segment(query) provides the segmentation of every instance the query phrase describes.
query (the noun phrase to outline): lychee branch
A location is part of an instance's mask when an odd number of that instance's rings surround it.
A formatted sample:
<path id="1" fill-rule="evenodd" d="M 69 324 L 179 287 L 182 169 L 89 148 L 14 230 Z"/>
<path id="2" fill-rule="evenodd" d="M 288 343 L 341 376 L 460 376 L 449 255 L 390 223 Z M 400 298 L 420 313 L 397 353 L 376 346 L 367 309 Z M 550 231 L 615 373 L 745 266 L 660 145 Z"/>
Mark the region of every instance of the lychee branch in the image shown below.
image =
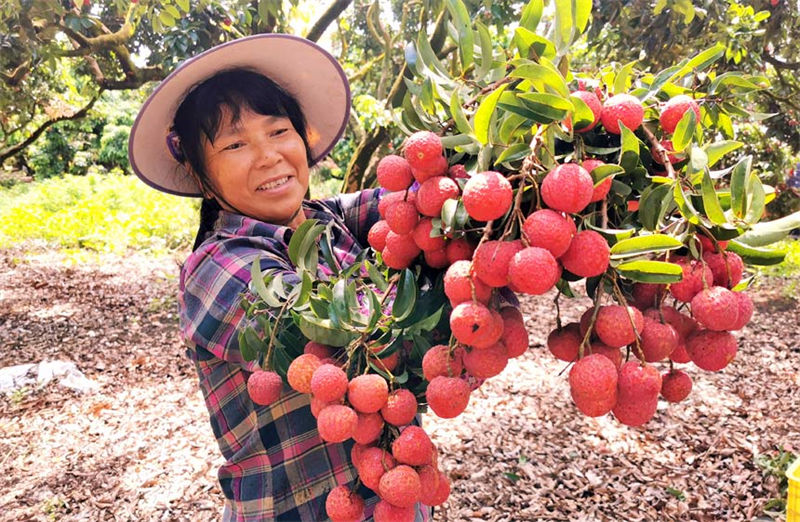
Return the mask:
<path id="1" fill-rule="evenodd" d="M 644 123 L 641 127 L 656 154 L 661 160 L 670 178 L 677 179 L 677 175 L 669 158 L 669 154 L 665 147 L 661 145 L 661 144 L 653 133 Z"/>
<path id="2" fill-rule="evenodd" d="M 627 302 L 619 287 L 616 275 L 612 279 L 612 284 L 614 295 L 620 305 L 625 308 L 628 318 L 634 333 L 634 344 L 637 358 L 639 358 L 642 363 L 645 364 L 645 358 L 641 347 L 640 334 L 636 327 L 633 315 L 630 310 Z"/>

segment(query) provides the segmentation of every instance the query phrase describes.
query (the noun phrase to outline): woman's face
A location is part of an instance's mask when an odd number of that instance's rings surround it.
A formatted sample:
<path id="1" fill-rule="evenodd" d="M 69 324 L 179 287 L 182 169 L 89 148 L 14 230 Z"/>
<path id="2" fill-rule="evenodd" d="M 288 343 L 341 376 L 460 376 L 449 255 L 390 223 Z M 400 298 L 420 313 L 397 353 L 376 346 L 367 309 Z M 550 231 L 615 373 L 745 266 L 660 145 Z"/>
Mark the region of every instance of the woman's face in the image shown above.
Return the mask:
<path id="1" fill-rule="evenodd" d="M 224 201 L 220 201 L 221 206 L 227 210 L 235 210 L 262 221 L 295 228 L 306 219 L 300 205 L 307 191 L 309 182 L 309 169 L 304 142 L 287 117 L 262 115 L 244 109 L 235 125 L 232 121 L 230 110 L 223 108 L 221 125 L 213 143 L 206 140 L 204 144 L 205 165 L 213 186 Z"/>

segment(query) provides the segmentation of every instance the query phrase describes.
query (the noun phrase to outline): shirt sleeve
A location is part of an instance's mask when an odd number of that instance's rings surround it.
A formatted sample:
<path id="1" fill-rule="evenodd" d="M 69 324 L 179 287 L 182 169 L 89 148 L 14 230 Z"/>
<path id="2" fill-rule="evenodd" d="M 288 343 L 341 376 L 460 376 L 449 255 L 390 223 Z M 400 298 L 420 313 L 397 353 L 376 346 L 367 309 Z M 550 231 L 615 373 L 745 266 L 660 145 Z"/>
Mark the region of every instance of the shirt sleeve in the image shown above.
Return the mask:
<path id="1" fill-rule="evenodd" d="M 261 269 L 281 269 L 292 284 L 300 282 L 289 264 L 280 257 L 257 247 L 243 237 L 215 242 L 205 245 L 192 254 L 186 262 L 181 272 L 180 312 L 181 332 L 190 343 L 218 358 L 240 366 L 249 371 L 258 370 L 258 361 L 245 361 L 239 349 L 238 332 L 250 324 L 240 303 L 242 297 L 250 296 L 251 266 L 259 257 Z M 199 350 L 196 357 L 203 356 Z"/>
<path id="2" fill-rule="evenodd" d="M 380 218 L 378 211 L 378 204 L 383 191 L 379 189 L 368 189 L 357 192 L 339 195 L 324 202 L 336 211 L 343 220 L 345 225 L 361 245 L 366 245 L 369 230 Z"/>

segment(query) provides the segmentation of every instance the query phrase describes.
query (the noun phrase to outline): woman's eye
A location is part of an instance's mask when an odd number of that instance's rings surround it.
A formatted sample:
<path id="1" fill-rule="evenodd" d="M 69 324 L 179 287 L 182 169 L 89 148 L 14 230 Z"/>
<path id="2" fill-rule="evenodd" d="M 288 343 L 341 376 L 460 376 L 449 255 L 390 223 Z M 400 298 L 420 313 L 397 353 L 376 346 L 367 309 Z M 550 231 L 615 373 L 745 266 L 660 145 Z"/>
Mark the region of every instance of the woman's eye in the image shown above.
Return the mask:
<path id="1" fill-rule="evenodd" d="M 278 136 L 283 134 L 288 131 L 288 128 L 279 128 L 281 129 L 274 130 L 272 133 L 273 136 Z"/>
<path id="2" fill-rule="evenodd" d="M 224 150 L 235 150 L 243 146 L 243 143 L 239 142 L 236 142 L 224 147 Z"/>

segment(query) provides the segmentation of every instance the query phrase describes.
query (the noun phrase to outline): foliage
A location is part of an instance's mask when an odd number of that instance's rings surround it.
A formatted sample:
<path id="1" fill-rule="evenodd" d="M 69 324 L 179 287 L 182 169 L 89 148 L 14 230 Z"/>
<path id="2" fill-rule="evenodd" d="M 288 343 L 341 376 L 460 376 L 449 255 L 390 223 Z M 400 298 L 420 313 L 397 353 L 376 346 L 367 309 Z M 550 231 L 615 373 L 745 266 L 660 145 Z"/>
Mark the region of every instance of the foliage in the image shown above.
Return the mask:
<path id="1" fill-rule="evenodd" d="M 755 459 L 755 463 L 762 471 L 765 477 L 771 476 L 778 480 L 779 497 L 771 499 L 765 504 L 764 509 L 765 514 L 776 516 L 785 515 L 787 507 L 788 483 L 788 479 L 786 473 L 790 465 L 800 457 L 784 447 L 778 447 L 776 451 L 756 455 Z"/>
<path id="2" fill-rule="evenodd" d="M 760 267 L 759 272 L 768 276 L 784 278 L 795 278 L 800 275 L 800 240 L 796 239 L 786 239 L 771 246 L 770 248 L 781 253 L 786 254 L 782 264 Z"/>
<path id="3" fill-rule="evenodd" d="M 157 251 L 184 249 L 190 246 L 197 223 L 198 210 L 195 201 L 155 192 L 134 177 L 93 172 L 85 176 L 67 175 L 33 184 L 17 185 L 12 189 L 0 192 L 0 218 L 4 225 L 0 230 L 0 246 L 8 246 L 24 242 L 45 244 L 65 248 L 82 248 L 104 252 L 124 252 L 129 249 Z"/>

